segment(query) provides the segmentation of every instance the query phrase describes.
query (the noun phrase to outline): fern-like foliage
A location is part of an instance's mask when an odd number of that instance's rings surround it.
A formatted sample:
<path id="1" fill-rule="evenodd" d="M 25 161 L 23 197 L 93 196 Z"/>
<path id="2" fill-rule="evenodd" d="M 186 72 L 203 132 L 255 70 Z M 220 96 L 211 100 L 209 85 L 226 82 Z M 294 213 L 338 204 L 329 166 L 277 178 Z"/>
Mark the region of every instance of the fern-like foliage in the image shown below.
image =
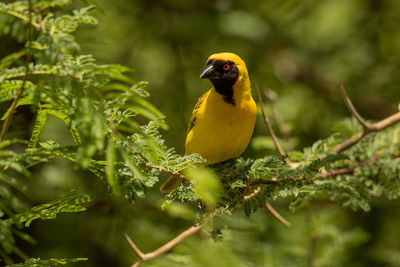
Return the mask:
<path id="1" fill-rule="evenodd" d="M 158 131 L 167 128 L 160 111 L 145 99 L 150 95 L 145 90 L 147 83 L 134 81 L 125 73 L 133 71 L 125 66 L 106 64 L 97 64 L 93 56 L 80 54 L 79 47 L 72 34 L 82 24 L 94 25 L 98 22 L 91 14 L 96 8 L 89 6 L 65 15 L 61 12 L 54 13 L 54 8 L 61 8 L 71 1 L 52 1 L 41 0 L 32 2 L 33 7 L 29 7 L 29 1 L 16 1 L 8 4 L 0 3 L 0 17 L 8 27 L 0 28 L 0 34 L 8 34 L 26 45 L 23 49 L 0 60 L 0 102 L 10 103 L 22 91 L 15 108 L 23 105 L 30 106 L 37 116 L 29 140 L 4 140 L 0 145 L 0 219 L 1 235 L 0 257 L 6 264 L 12 264 L 9 254 L 17 254 L 24 259 L 28 257 L 15 246 L 15 235 L 23 233 L 14 225 L 28 227 L 33 219 L 53 219 L 60 212 L 79 212 L 85 210 L 83 204 L 91 200 L 89 195 L 71 195 L 28 209 L 20 199 L 29 197 L 24 180 L 30 177 L 30 168 L 41 163 L 50 162 L 56 157 L 67 159 L 99 176 L 114 194 L 124 197 L 132 203 L 136 197 L 144 197 L 148 187 L 153 187 L 161 171 L 175 173 L 188 166 L 202 161 L 196 156 L 181 157 L 175 154 L 174 150 L 166 147 Z M 68 128 L 75 145 L 66 146 L 51 140 L 41 140 L 41 134 L 49 116 L 54 116 L 62 120 Z M 22 266 L 30 266 L 40 262 L 50 265 L 63 264 L 64 260 L 45 261 L 37 259 L 29 259 Z M 26 32 L 27 26 L 32 28 L 34 39 L 30 40 Z M 34 58 L 26 65 L 21 60 L 29 54 Z M 10 115 L 8 110 L 2 117 L 5 122 Z M 14 194 L 13 190 L 18 190 L 22 194 Z M 32 241 L 31 237 L 26 236 L 26 241 Z"/>
<path id="2" fill-rule="evenodd" d="M 21 263 L 9 265 L 11 267 L 31 267 L 44 266 L 49 267 L 66 265 L 68 264 L 87 260 L 87 258 L 82 258 L 62 259 L 48 259 L 32 258 L 27 260 L 23 263 Z"/>
<path id="3" fill-rule="evenodd" d="M 264 205 L 267 200 L 287 199 L 292 210 L 299 208 L 316 198 L 323 197 L 355 210 L 369 211 L 371 198 L 378 196 L 394 199 L 399 197 L 400 177 L 400 127 L 396 126 L 377 133 L 369 134 L 356 145 L 342 153 L 334 153 L 333 148 L 347 138 L 362 130 L 354 121 L 346 121 L 335 127 L 336 131 L 330 138 L 318 141 L 312 146 L 301 151 L 290 152 L 287 157 L 297 166 L 289 165 L 285 157 L 269 156 L 257 159 L 236 159 L 213 166 L 208 170 L 195 168 L 205 161 L 198 155 L 178 156 L 172 148 L 168 148 L 160 134 L 160 129 L 167 129 L 163 114 L 147 100 L 146 82 L 136 82 L 126 74 L 133 70 L 124 66 L 109 64 L 98 64 L 93 56 L 82 54 L 72 34 L 82 24 L 93 25 L 98 22 L 91 14 L 96 7 L 90 6 L 64 14 L 62 7 L 69 4 L 68 0 L 36 0 L 29 6 L 30 1 L 16 1 L 6 4 L 0 2 L 0 35 L 8 35 L 25 44 L 24 48 L 0 59 L 0 104 L 15 101 L 14 109 L 23 105 L 29 106 L 35 115 L 35 124 L 28 140 L 14 139 L 4 139 L 0 144 L 0 261 L 11 266 L 57 266 L 84 259 L 30 259 L 15 244 L 16 236 L 28 242 L 34 242 L 33 238 L 24 233 L 24 227 L 28 227 L 34 219 L 54 219 L 59 213 L 84 211 L 86 202 L 92 201 L 93 197 L 75 192 L 31 208 L 22 200 L 30 198 L 25 181 L 31 178 L 31 168 L 42 163 L 51 163 L 54 158 L 64 158 L 99 177 L 111 193 L 133 203 L 136 198 L 142 198 L 158 181 L 161 173 L 180 174 L 185 180 L 179 188 L 168 195 L 165 207 L 176 201 L 196 203 L 199 223 L 205 218 L 231 215 L 235 210 L 242 210 L 249 215 Z M 73 140 L 73 145 L 67 145 L 50 140 L 42 140 L 41 135 L 50 115 L 55 116 L 64 122 Z M 215 224 L 209 232 L 210 236 L 217 237 L 221 226 Z M 5 125 L 15 110 L 9 110 L 1 116 Z M 14 265 L 11 255 L 16 254 L 26 262 Z M 33 31 L 32 39 L 25 33 L 28 27 Z M 24 58 L 33 58 L 24 64 Z"/>

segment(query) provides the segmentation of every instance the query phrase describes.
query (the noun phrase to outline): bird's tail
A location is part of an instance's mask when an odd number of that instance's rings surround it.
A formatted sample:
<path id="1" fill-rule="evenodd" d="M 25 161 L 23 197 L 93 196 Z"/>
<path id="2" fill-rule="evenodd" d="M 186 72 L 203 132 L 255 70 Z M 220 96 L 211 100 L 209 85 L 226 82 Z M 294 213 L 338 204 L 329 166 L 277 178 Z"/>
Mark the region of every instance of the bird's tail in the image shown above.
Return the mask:
<path id="1" fill-rule="evenodd" d="M 163 193 L 168 193 L 175 189 L 180 185 L 182 181 L 179 177 L 175 176 L 171 176 L 161 185 L 160 190 Z"/>

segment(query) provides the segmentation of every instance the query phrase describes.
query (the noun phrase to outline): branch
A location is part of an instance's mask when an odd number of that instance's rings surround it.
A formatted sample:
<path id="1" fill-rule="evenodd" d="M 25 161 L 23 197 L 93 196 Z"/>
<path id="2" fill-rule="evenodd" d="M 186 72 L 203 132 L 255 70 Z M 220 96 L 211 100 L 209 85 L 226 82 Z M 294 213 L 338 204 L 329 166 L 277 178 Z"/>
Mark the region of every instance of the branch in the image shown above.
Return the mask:
<path id="1" fill-rule="evenodd" d="M 339 175 L 348 174 L 352 174 L 355 170 L 356 169 L 363 166 L 376 161 L 379 159 L 378 156 L 375 156 L 371 158 L 360 162 L 357 162 L 354 166 L 347 168 L 342 168 L 333 170 L 329 172 L 319 174 L 319 178 L 325 179 L 326 178 L 333 177 Z M 279 185 L 294 181 L 303 181 L 308 179 L 310 177 L 295 177 L 297 178 L 289 179 L 281 179 L 279 180 L 275 178 L 273 178 L 269 180 L 259 179 L 251 181 L 247 183 L 247 190 L 249 191 L 250 187 L 256 185 L 264 184 L 269 185 Z M 392 157 L 399 157 L 400 155 L 392 155 Z M 252 195 L 249 195 L 248 198 L 252 197 Z"/>
<path id="2" fill-rule="evenodd" d="M 139 266 L 141 262 L 144 262 L 152 259 L 168 252 L 174 248 L 177 245 L 182 242 L 185 238 L 190 236 L 200 231 L 203 225 L 198 225 L 200 226 L 193 226 L 188 229 L 177 236 L 159 248 L 149 253 L 143 253 L 134 243 L 126 233 L 124 235 L 131 247 L 135 253 L 141 260 L 140 260 L 133 265 L 134 266 Z"/>
<path id="3" fill-rule="evenodd" d="M 291 223 L 289 222 L 283 217 L 272 207 L 268 201 L 267 200 L 264 204 L 265 208 L 278 220 L 285 225 L 289 227 L 291 226 Z"/>
<path id="4" fill-rule="evenodd" d="M 352 102 L 348 96 L 345 89 L 343 85 L 340 85 L 340 89 L 344 99 L 347 107 L 352 114 L 363 127 L 365 129 L 370 129 L 371 127 L 371 125 L 365 121 L 362 117 L 358 112 L 352 103 Z"/>
<path id="5" fill-rule="evenodd" d="M 368 134 L 372 132 L 377 132 L 383 130 L 388 127 L 400 122 L 400 111 L 382 120 L 375 123 L 371 124 L 365 121 L 357 111 L 351 101 L 347 94 L 342 84 L 340 88 L 344 98 L 346 104 L 348 108 L 352 114 L 363 127 L 363 131 L 360 132 L 334 147 L 333 151 L 337 153 L 341 152 L 353 146 Z"/>
<path id="6" fill-rule="evenodd" d="M 263 101 L 261 95 L 260 90 L 257 83 L 255 83 L 255 86 L 259 102 L 264 120 L 265 123 L 267 127 L 269 133 L 272 138 L 277 151 L 282 157 L 285 156 L 285 153 L 281 147 L 277 138 L 273 130 L 268 117 L 265 112 L 264 107 Z"/>
<path id="7" fill-rule="evenodd" d="M 363 131 L 360 132 L 354 136 L 351 137 L 333 148 L 333 151 L 337 153 L 341 152 L 353 146 L 367 135 L 372 132 L 378 132 L 383 130 L 399 122 L 400 122 L 400 112 L 398 112 L 382 120 L 372 124 L 368 124 L 368 128 L 364 128 Z"/>
<path id="8" fill-rule="evenodd" d="M 354 171 L 356 169 L 363 166 L 376 161 L 379 159 L 378 156 L 375 156 L 371 158 L 360 162 L 357 162 L 353 167 L 347 168 L 342 168 L 334 170 L 330 171 L 332 172 L 323 173 L 318 176 L 321 178 L 326 178 L 335 176 L 343 174 L 352 174 Z"/>
<path id="9" fill-rule="evenodd" d="M 249 188 L 251 186 L 263 184 L 270 185 L 276 185 L 285 183 L 287 179 L 279 180 L 275 179 L 277 178 L 273 178 L 269 180 L 260 179 L 254 180 L 247 183 L 247 187 Z"/>
<path id="10" fill-rule="evenodd" d="M 264 94 L 270 102 L 271 104 L 271 115 L 272 119 L 276 122 L 276 126 L 283 139 L 286 143 L 286 148 L 287 150 L 290 134 L 290 130 L 285 129 L 285 127 L 281 124 L 283 124 L 283 120 L 281 115 L 276 108 L 275 104 L 277 100 L 277 93 L 271 89 L 266 89 L 268 90 L 265 90 Z"/>
<path id="11" fill-rule="evenodd" d="M 38 19 L 38 23 L 39 29 L 41 32 L 45 33 L 47 32 L 45 26 L 44 27 L 44 22 L 42 18 L 42 16 L 40 12 L 41 11 L 36 8 L 33 8 L 33 10 L 36 14 Z"/>
<path id="12" fill-rule="evenodd" d="M 274 209 L 271 204 L 267 201 L 264 204 L 267 210 L 278 220 L 288 227 L 291 226 L 290 222 L 289 222 Z M 247 200 L 251 199 L 259 193 L 261 192 L 261 188 L 259 187 L 257 187 L 251 194 L 244 196 L 244 199 Z M 249 191 L 249 186 L 247 188 Z"/>
<path id="13" fill-rule="evenodd" d="M 25 85 L 28 77 L 29 71 L 29 63 L 31 62 L 32 56 L 31 45 L 33 40 L 32 25 L 33 24 L 32 17 L 33 8 L 32 7 L 32 0 L 28 0 L 28 15 L 29 15 L 27 23 L 28 23 L 28 50 L 26 60 L 26 68 L 22 84 L 20 89 L 18 93 L 15 97 L 11 105 L 8 109 L 8 115 L 3 124 L 0 135 L 0 142 L 3 142 L 5 140 L 7 132 L 9 128 L 11 121 L 16 109 L 18 102 L 22 96 L 22 95 L 25 90 Z"/>
<path id="14" fill-rule="evenodd" d="M 343 174 L 349 174 L 353 173 L 353 172 L 355 168 L 339 168 L 341 169 L 337 169 L 330 172 L 320 174 L 320 178 L 327 178 L 332 177 Z"/>
<path id="15" fill-rule="evenodd" d="M 257 195 L 257 194 L 261 192 L 261 188 L 259 187 L 257 187 L 253 192 L 249 194 L 244 196 L 244 199 L 247 200 L 252 198 Z M 247 185 L 246 191 L 250 191 L 249 185 Z"/>

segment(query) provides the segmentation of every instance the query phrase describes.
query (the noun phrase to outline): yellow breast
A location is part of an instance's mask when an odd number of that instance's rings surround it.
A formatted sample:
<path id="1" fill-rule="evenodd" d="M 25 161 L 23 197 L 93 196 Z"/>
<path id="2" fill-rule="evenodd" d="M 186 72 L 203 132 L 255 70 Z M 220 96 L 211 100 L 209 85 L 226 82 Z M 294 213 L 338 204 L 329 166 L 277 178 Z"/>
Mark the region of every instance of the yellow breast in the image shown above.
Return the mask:
<path id="1" fill-rule="evenodd" d="M 244 84 L 249 87 L 244 90 L 235 87 L 245 85 L 239 82 L 234 88 L 235 105 L 225 102 L 222 96 L 212 88 L 207 93 L 196 114 L 196 118 L 194 126 L 188 133 L 185 146 L 187 154 L 197 153 L 207 160 L 207 165 L 220 162 L 237 157 L 245 150 L 251 138 L 255 123 L 256 117 L 256 104 L 252 98 L 249 84 Z"/>

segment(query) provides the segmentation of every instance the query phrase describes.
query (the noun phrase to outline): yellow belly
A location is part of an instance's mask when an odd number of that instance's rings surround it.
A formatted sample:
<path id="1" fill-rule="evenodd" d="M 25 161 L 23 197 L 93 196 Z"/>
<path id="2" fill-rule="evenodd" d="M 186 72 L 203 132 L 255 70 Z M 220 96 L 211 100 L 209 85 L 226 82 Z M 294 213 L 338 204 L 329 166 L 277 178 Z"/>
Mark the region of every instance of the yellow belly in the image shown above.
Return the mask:
<path id="1" fill-rule="evenodd" d="M 255 123 L 256 117 L 256 105 L 251 96 L 241 99 L 236 100 L 235 106 L 225 102 L 219 94 L 212 89 L 203 102 L 196 114 L 196 119 L 194 127 L 188 133 L 185 146 L 187 154 L 197 153 L 207 160 L 207 165 L 220 162 L 237 157 L 245 150 L 251 138 Z"/>

